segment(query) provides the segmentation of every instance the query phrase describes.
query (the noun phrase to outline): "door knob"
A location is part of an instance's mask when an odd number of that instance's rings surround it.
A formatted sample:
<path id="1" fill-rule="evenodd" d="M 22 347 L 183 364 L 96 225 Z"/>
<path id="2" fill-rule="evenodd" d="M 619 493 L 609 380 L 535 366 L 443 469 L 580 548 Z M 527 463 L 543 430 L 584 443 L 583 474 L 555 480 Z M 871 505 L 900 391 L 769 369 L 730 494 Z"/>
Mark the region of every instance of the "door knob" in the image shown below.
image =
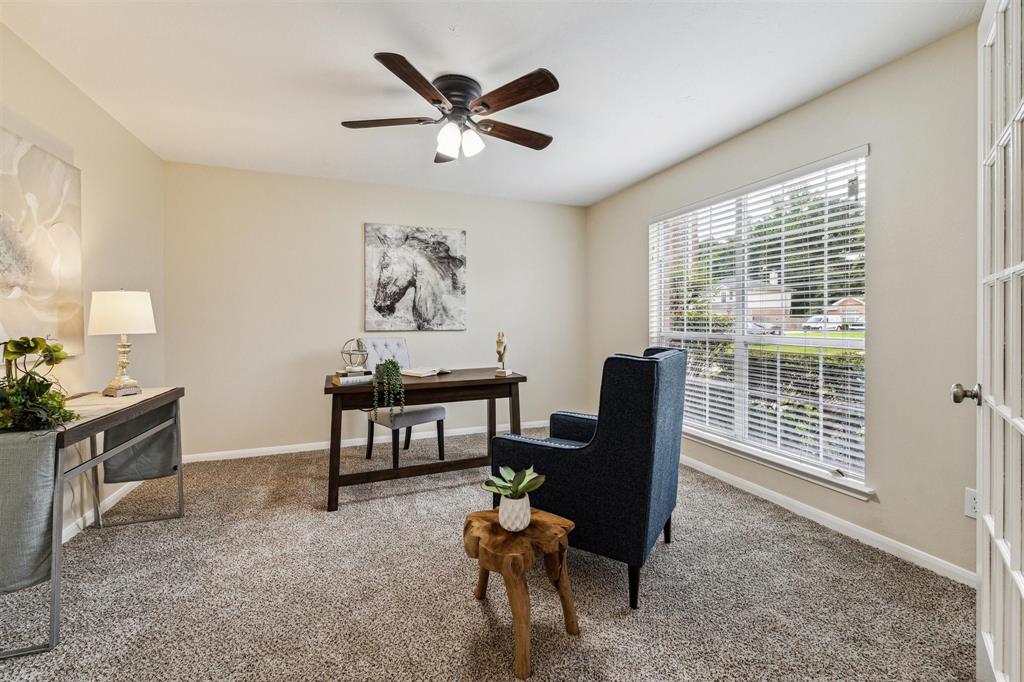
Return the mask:
<path id="1" fill-rule="evenodd" d="M 973 400 L 979 407 L 982 403 L 982 386 L 976 383 L 972 389 L 967 389 L 960 383 L 952 384 L 951 391 L 951 397 L 954 403 L 962 403 L 965 398 Z"/>

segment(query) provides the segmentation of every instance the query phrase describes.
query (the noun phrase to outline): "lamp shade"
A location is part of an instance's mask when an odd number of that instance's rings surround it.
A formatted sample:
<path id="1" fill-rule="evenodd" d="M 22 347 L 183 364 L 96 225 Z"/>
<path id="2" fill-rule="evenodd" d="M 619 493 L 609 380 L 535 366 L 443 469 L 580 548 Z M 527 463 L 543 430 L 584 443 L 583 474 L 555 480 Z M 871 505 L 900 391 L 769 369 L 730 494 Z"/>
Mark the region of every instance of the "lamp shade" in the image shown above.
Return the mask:
<path id="1" fill-rule="evenodd" d="M 143 334 L 156 333 L 155 323 L 149 291 L 120 291 L 92 291 L 88 335 L 134 334 Z"/>

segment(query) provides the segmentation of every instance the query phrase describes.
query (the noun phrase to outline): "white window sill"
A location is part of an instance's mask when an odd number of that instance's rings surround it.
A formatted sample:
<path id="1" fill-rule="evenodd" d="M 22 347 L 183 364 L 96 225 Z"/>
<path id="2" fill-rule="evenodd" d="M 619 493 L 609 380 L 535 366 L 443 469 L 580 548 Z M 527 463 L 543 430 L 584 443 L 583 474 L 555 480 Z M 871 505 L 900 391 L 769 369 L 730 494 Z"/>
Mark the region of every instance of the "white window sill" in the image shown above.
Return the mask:
<path id="1" fill-rule="evenodd" d="M 819 467 L 792 460 L 751 446 L 735 442 L 717 435 L 687 426 L 683 433 L 683 437 L 719 450 L 757 463 L 762 465 L 865 501 L 875 497 L 875 490 L 862 482 L 838 475 Z"/>

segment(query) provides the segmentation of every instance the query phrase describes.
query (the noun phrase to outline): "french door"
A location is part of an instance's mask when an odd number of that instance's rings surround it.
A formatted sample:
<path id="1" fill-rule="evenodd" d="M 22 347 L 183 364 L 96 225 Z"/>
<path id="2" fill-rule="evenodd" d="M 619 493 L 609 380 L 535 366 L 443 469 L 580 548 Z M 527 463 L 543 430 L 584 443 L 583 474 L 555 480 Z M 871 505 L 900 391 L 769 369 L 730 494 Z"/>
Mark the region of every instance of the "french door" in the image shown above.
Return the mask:
<path id="1" fill-rule="evenodd" d="M 980 580 L 978 596 L 979 671 L 985 671 L 986 660 L 998 680 L 1024 682 L 1022 647 L 1024 636 L 1024 579 L 1022 572 L 1022 458 L 1024 451 L 1022 352 L 1024 293 L 1024 117 L 1024 33 L 1022 29 L 1022 0 L 988 0 L 979 25 L 979 171 L 978 308 L 978 370 L 980 385 L 976 394 L 961 391 L 980 405 L 977 451 L 978 529 L 977 569 Z"/>

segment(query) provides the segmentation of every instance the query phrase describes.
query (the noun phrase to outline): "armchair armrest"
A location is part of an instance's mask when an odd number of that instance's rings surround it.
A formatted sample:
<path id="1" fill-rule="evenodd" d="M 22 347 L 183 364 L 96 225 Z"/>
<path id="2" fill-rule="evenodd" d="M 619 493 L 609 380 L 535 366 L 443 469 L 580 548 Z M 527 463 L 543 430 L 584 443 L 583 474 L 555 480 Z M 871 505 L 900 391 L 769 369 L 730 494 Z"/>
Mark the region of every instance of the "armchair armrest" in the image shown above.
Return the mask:
<path id="1" fill-rule="evenodd" d="M 502 435 L 492 439 L 491 444 L 492 470 L 497 471 L 500 466 L 507 466 L 517 470 L 535 466 L 542 472 L 573 465 L 571 461 L 566 461 L 568 455 L 579 452 L 584 448 L 561 443 L 557 443 L 516 435 Z"/>
<path id="2" fill-rule="evenodd" d="M 559 411 L 551 414 L 549 425 L 549 437 L 554 438 L 582 442 L 586 443 L 593 439 L 599 419 L 595 416 L 572 412 Z"/>

